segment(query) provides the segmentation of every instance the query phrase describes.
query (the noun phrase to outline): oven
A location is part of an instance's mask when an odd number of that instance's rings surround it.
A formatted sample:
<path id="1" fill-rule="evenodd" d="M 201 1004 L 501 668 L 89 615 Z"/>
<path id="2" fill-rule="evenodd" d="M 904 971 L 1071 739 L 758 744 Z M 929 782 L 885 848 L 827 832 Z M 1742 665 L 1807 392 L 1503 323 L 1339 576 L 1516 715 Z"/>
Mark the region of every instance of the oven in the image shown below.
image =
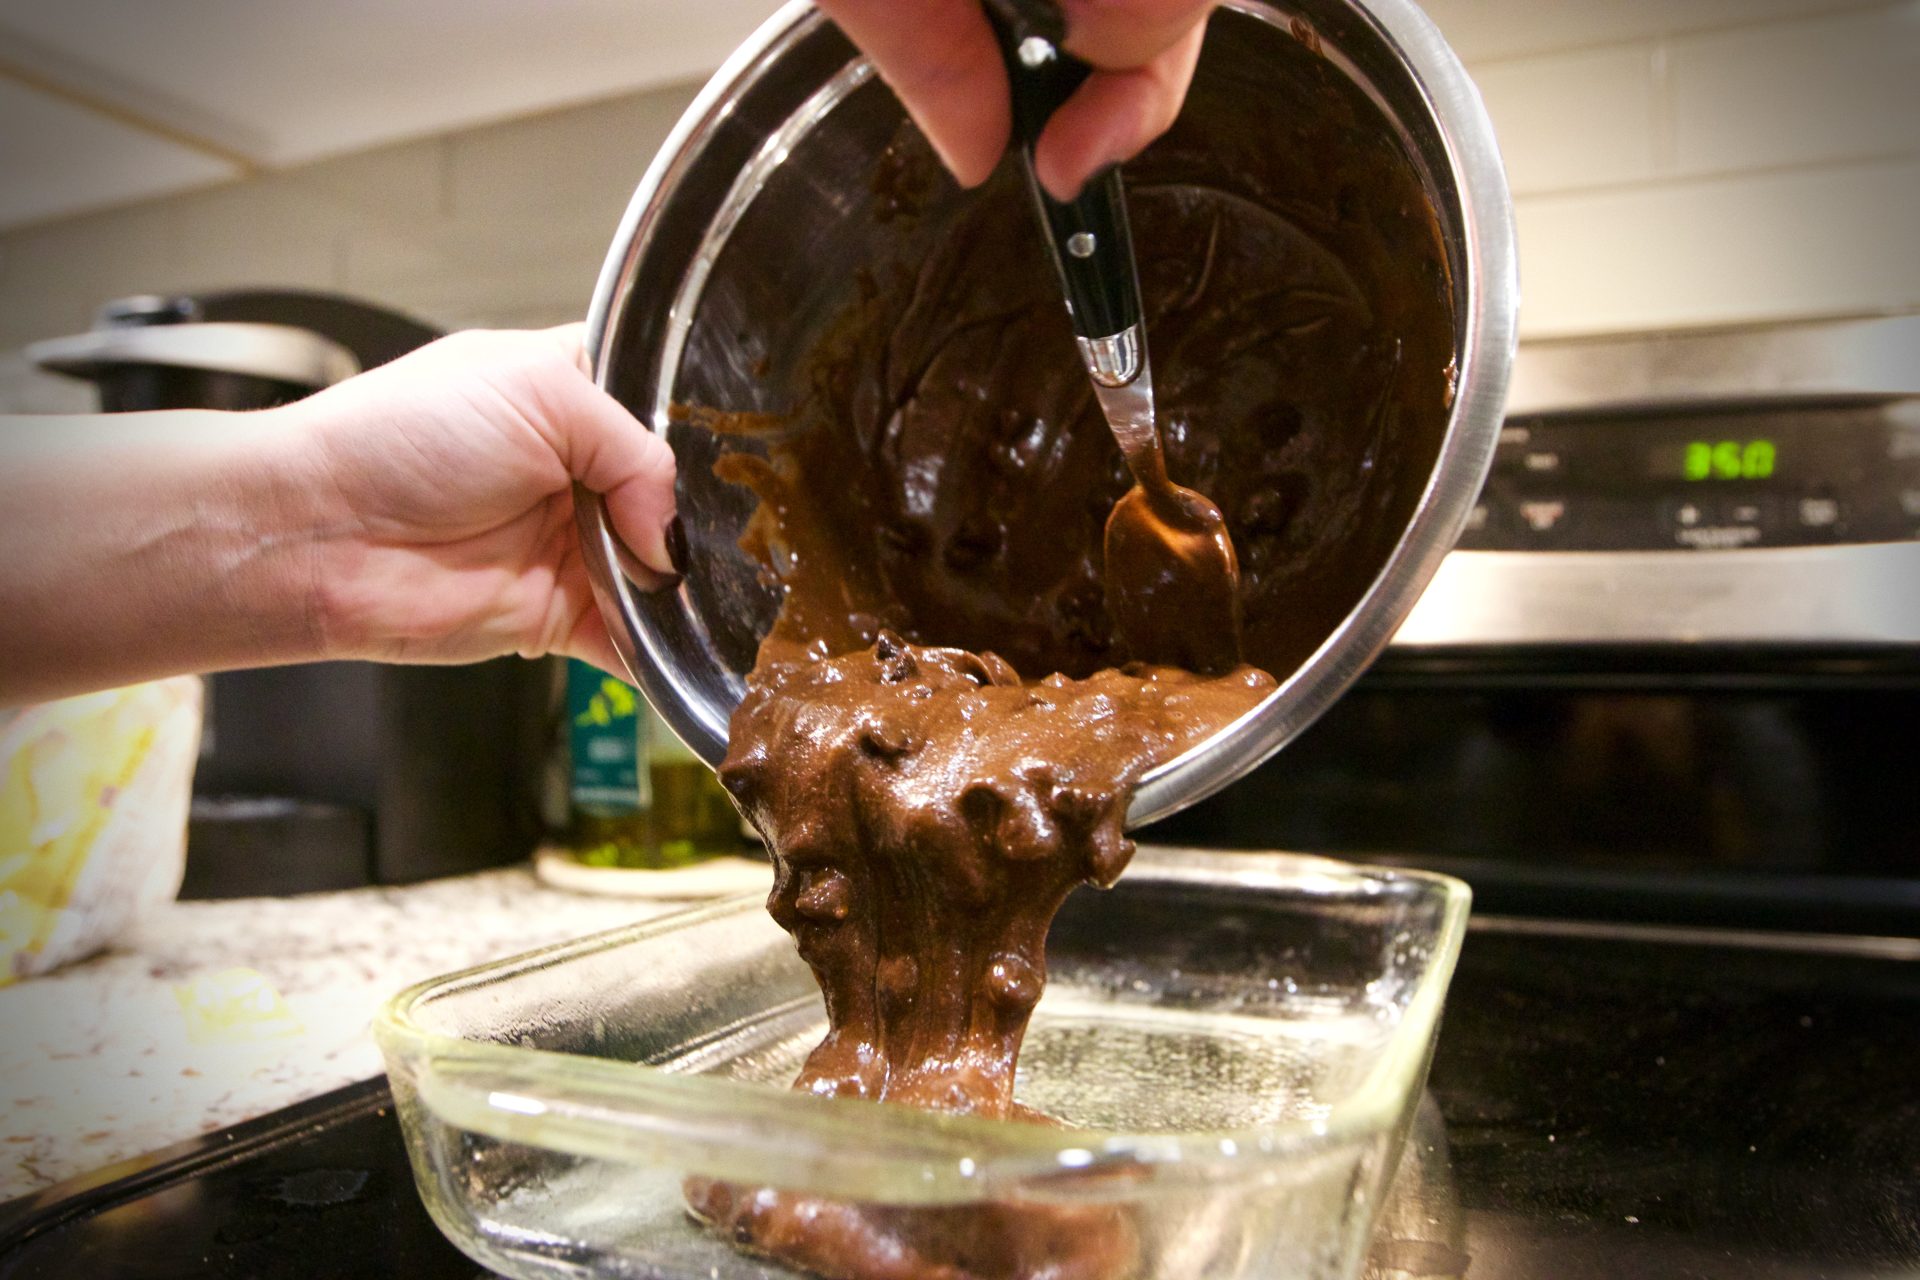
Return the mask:
<path id="1" fill-rule="evenodd" d="M 1564 341 L 1523 346 L 1496 462 L 1468 531 L 1374 670 L 1298 741 L 1235 788 L 1147 833 L 1148 838 L 1214 846 L 1287 847 L 1451 871 L 1475 888 L 1475 921 L 1453 987 L 1425 1107 L 1373 1260 L 1380 1277 L 1894 1277 L 1920 1272 L 1920 316 L 1729 331 Z"/>
<path id="2" fill-rule="evenodd" d="M 1913 783 L 1920 739 L 1920 317 L 1720 333 L 1568 341 L 1523 348 L 1493 470 L 1467 532 L 1374 670 L 1318 724 L 1251 778 L 1151 833 L 1188 843 L 1292 848 L 1402 860 L 1459 872 L 1475 886 L 1479 912 L 1900 934 L 1920 925 L 1920 787 Z"/>

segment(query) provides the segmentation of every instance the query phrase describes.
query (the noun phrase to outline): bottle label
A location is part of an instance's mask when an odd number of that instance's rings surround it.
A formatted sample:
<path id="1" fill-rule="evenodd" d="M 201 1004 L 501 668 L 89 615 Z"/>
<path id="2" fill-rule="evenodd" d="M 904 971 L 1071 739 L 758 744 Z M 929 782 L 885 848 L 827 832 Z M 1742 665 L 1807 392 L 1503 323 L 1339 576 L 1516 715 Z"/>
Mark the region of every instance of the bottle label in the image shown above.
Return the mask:
<path id="1" fill-rule="evenodd" d="M 604 814 L 633 813 L 643 808 L 639 774 L 640 699 L 636 689 L 579 660 L 569 661 L 567 706 L 571 755 L 570 797 L 576 809 L 586 808 Z"/>

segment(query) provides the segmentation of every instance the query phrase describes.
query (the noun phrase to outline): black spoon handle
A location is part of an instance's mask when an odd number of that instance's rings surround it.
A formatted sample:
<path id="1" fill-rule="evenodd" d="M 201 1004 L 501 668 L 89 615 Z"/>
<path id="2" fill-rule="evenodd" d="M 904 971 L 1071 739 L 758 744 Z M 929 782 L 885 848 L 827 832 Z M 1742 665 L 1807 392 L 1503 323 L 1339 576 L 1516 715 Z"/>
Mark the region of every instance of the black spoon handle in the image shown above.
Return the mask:
<path id="1" fill-rule="evenodd" d="M 1045 124 L 1093 70 L 1058 47 L 1064 29 L 1053 6 L 1029 0 L 986 0 L 986 14 L 998 38 L 1010 81 L 1014 142 L 1019 148 L 1077 336 L 1086 339 L 1107 338 L 1132 330 L 1142 318 L 1139 287 L 1122 182 L 1117 165 L 1092 176 L 1075 199 L 1064 203 L 1051 198 L 1034 177 L 1033 149 Z"/>

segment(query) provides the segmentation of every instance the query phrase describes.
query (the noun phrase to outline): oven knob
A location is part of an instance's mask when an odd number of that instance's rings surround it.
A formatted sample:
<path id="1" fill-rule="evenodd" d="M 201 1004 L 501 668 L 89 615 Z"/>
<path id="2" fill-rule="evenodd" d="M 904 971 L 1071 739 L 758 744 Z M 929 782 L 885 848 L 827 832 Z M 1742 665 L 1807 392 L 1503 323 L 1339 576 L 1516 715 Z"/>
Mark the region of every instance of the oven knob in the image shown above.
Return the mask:
<path id="1" fill-rule="evenodd" d="M 1521 424 L 1509 424 L 1502 427 L 1498 435 L 1492 470 L 1497 475 L 1518 474 L 1524 471 L 1524 460 L 1534 433 L 1529 426 Z"/>
<path id="2" fill-rule="evenodd" d="M 1562 499 L 1531 499 L 1519 503 L 1519 514 L 1526 527 L 1536 534 L 1550 534 L 1562 525 L 1567 515 L 1567 503 Z"/>
<path id="3" fill-rule="evenodd" d="M 1802 528 L 1810 530 L 1829 530 L 1838 525 L 1842 513 L 1837 499 L 1830 497 L 1802 497 L 1797 504 L 1797 517 Z"/>
<path id="4" fill-rule="evenodd" d="M 1470 511 L 1456 545 L 1467 550 L 1502 549 L 1504 540 L 1502 534 L 1511 521 L 1495 501 L 1484 496 Z"/>
<path id="5" fill-rule="evenodd" d="M 1718 523 L 1722 516 L 1712 502 L 1691 496 L 1665 503 L 1665 521 L 1669 532 L 1691 529 Z"/>

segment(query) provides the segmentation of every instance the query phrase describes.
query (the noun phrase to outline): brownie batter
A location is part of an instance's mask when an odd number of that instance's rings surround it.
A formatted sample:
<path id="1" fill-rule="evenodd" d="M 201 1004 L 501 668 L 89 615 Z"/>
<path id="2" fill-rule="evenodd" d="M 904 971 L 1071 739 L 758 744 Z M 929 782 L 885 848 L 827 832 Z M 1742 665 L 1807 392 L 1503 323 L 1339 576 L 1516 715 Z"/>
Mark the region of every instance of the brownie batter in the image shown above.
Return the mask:
<path id="1" fill-rule="evenodd" d="M 1212 679 L 1169 668 L 1107 669 L 1081 681 L 1057 674 L 1030 684 L 996 655 L 910 645 L 885 630 L 871 647 L 821 660 L 772 661 L 756 671 L 735 718 L 721 778 L 768 841 L 777 872 L 769 909 L 821 983 L 830 1029 L 793 1086 L 818 1095 L 879 1100 L 1000 1119 L 1036 1119 L 1013 1101 L 1015 1055 L 1044 983 L 1046 930 L 1067 893 L 1081 883 L 1112 884 L 1134 849 L 1122 830 L 1127 793 L 1142 771 L 1195 745 L 1260 701 L 1274 682 L 1251 667 Z M 692 1208 L 744 1244 L 832 1277 L 1087 1277 L 1115 1275 L 1133 1254 L 1131 1231 L 1116 1212 L 998 1205 L 982 1211 L 883 1208 L 698 1182 L 688 1187 Z"/>
<path id="2" fill-rule="evenodd" d="M 1417 175 L 1371 103 L 1306 42 L 1255 61 L 1210 44 L 1181 124 L 1128 171 L 1169 474 L 1219 502 L 1238 552 L 1245 660 L 1218 627 L 1193 629 L 1203 610 L 1155 602 L 1154 626 L 1200 674 L 1138 663 L 1141 629 L 1116 626 L 1106 596 L 1102 530 L 1130 479 L 1086 382 L 1018 177 L 1008 165 L 978 194 L 952 200 L 925 144 L 905 128 L 880 166 L 870 216 L 897 236 L 898 256 L 863 274 L 808 366 L 791 415 L 708 415 L 703 423 L 735 437 L 715 469 L 756 491 L 760 504 L 742 542 L 782 590 L 782 604 L 734 717 L 722 780 L 767 840 L 777 875 L 769 906 L 821 983 L 830 1028 L 794 1085 L 807 1092 L 1044 1123 L 1013 1100 L 1015 1055 L 1045 979 L 1044 936 L 1064 896 L 1080 883 L 1112 884 L 1133 852 L 1122 826 L 1134 783 L 1250 711 L 1347 616 L 1397 541 L 1431 470 L 1452 397 L 1453 318 L 1438 230 Z M 1132 1270 L 1141 1244 L 1118 1209 L 1002 1204 L 933 1209 L 848 1204 L 694 1179 L 686 1188 L 691 1209 L 742 1246 L 841 1280 L 1105 1280 Z"/>

